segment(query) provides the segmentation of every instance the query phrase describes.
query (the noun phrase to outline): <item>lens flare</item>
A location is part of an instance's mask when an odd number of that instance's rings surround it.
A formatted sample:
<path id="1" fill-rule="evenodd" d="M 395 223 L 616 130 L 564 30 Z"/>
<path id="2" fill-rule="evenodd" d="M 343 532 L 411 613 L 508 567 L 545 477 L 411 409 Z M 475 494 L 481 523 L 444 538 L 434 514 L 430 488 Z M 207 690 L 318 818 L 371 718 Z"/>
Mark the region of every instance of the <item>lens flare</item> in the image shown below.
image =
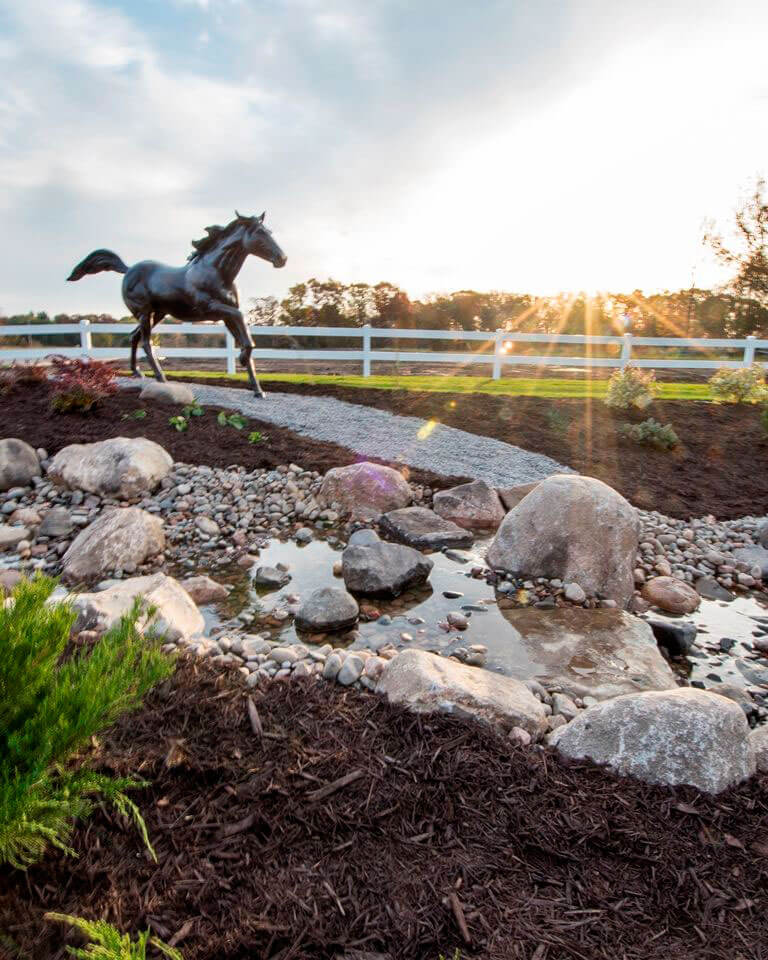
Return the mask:
<path id="1" fill-rule="evenodd" d="M 418 431 L 417 436 L 419 440 L 425 440 L 433 432 L 439 422 L 433 418 L 426 422 Z"/>

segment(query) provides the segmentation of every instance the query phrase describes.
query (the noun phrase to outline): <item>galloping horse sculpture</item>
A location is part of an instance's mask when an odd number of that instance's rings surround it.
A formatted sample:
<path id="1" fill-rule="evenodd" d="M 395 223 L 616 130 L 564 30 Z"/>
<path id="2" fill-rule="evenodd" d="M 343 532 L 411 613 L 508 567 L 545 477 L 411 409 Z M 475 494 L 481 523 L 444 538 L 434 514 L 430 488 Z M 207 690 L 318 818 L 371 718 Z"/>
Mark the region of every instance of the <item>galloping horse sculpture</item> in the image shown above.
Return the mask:
<path id="1" fill-rule="evenodd" d="M 264 216 L 243 216 L 236 212 L 236 218 L 226 226 L 207 226 L 205 237 L 192 243 L 194 248 L 185 266 L 174 268 L 149 260 L 141 261 L 129 268 L 114 251 L 96 249 L 74 268 L 67 280 L 76 281 L 87 275 L 109 270 L 125 274 L 122 286 L 123 300 L 139 325 L 131 335 L 131 372 L 136 377 L 143 376 L 137 365 L 137 349 L 140 341 L 157 381 L 166 379 L 155 355 L 151 341 L 152 330 L 168 315 L 184 320 L 221 320 L 241 348 L 240 361 L 247 371 L 250 385 L 257 398 L 265 397 L 255 373 L 252 355 L 254 344 L 239 307 L 238 293 L 234 281 L 248 255 L 253 255 L 272 263 L 275 268 L 284 267 L 287 258 L 264 223 Z"/>

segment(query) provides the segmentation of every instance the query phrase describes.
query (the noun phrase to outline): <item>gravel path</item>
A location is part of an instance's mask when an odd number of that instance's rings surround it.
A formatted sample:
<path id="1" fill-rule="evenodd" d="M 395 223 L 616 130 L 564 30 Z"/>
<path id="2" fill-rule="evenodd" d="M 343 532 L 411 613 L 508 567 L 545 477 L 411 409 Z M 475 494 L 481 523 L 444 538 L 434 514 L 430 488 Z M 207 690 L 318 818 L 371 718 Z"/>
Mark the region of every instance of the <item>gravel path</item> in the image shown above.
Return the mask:
<path id="1" fill-rule="evenodd" d="M 494 439 L 469 433 L 443 424 L 428 422 L 420 418 L 395 415 L 388 412 L 331 398 L 270 392 L 266 400 L 258 400 L 243 389 L 197 385 L 193 388 L 200 403 L 235 409 L 246 415 L 284 427 L 311 438 L 336 444 L 353 450 L 363 456 L 387 459 L 448 476 L 463 476 L 485 480 L 493 486 L 509 486 L 536 481 L 552 474 L 573 471 L 550 458 Z"/>

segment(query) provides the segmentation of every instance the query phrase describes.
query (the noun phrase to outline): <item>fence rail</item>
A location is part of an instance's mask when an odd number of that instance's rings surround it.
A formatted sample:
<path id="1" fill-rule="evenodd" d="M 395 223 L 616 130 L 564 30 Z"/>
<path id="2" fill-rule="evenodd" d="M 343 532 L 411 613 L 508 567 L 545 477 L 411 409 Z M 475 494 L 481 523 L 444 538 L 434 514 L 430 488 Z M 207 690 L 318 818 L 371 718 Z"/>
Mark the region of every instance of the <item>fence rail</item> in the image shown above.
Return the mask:
<path id="1" fill-rule="evenodd" d="M 694 369 L 737 368 L 751 365 L 756 359 L 756 351 L 768 351 L 768 341 L 751 336 L 741 339 L 725 339 L 618 336 L 519 333 L 500 330 L 494 332 L 393 329 L 362 327 L 274 327 L 254 326 L 249 329 L 256 343 L 257 359 L 297 360 L 344 360 L 361 362 L 363 376 L 369 377 L 374 362 L 447 363 L 457 366 L 482 363 L 492 366 L 492 378 L 500 379 L 504 365 L 517 365 L 624 368 L 629 363 L 639 367 L 674 369 Z M 41 359 L 55 353 L 74 357 L 127 358 L 127 348 L 94 345 L 93 340 L 101 336 L 130 334 L 136 327 L 130 323 L 92 323 L 85 320 L 77 323 L 55 324 L 0 325 L 0 362 Z M 238 347 L 222 323 L 166 323 L 155 330 L 153 336 L 184 335 L 213 335 L 224 339 L 224 346 L 198 347 L 190 346 L 158 347 L 163 357 L 225 359 L 228 373 L 235 373 Z M 288 338 L 336 337 L 361 340 L 360 349 L 301 349 L 291 345 L 285 348 L 258 348 L 261 337 Z M 476 348 L 458 352 L 421 350 L 373 349 L 372 342 L 376 340 L 438 340 L 456 343 L 469 342 Z M 53 338 L 65 335 L 80 337 L 78 346 L 4 347 L 3 339 L 38 336 Z M 540 353 L 514 353 L 516 344 L 541 344 L 551 348 L 561 345 L 584 345 L 583 356 L 560 355 L 545 351 Z M 706 357 L 644 357 L 636 352 L 645 348 L 662 348 L 703 353 Z M 593 347 L 617 347 L 617 356 L 594 356 Z M 713 357 L 712 352 L 728 350 L 730 357 Z M 734 350 L 741 355 L 733 359 Z"/>

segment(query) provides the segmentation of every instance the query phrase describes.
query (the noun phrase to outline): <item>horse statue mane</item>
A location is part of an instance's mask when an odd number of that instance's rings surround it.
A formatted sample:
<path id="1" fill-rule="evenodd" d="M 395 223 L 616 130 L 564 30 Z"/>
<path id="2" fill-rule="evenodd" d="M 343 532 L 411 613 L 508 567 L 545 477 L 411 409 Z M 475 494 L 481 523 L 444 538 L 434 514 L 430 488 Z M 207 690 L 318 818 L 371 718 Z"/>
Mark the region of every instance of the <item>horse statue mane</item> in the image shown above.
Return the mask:
<path id="1" fill-rule="evenodd" d="M 190 262 L 201 257 L 210 250 L 218 246 L 229 234 L 235 227 L 251 225 L 258 217 L 241 215 L 235 210 L 235 219 L 225 226 L 215 225 L 206 227 L 206 236 L 192 242 L 193 250 L 186 259 Z"/>

